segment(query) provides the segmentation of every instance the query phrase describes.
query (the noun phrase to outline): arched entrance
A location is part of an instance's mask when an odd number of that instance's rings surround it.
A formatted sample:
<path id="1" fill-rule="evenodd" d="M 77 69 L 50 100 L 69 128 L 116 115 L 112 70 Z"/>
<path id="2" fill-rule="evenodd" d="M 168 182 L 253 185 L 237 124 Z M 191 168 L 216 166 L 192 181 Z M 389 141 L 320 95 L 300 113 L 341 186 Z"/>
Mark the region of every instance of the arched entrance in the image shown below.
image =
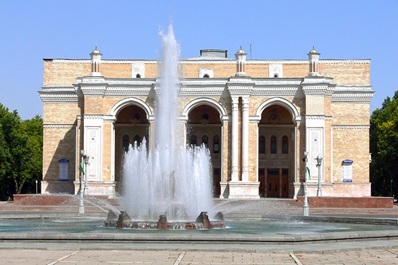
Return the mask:
<path id="1" fill-rule="evenodd" d="M 204 144 L 208 147 L 210 151 L 213 174 L 213 196 L 219 198 L 221 191 L 220 185 L 221 179 L 221 130 L 222 124 L 220 118 L 220 114 L 218 110 L 211 106 L 203 104 L 204 105 L 198 105 L 189 111 L 188 116 L 186 137 L 187 144 L 198 146 Z"/>
<path id="2" fill-rule="evenodd" d="M 150 124 L 148 120 L 147 115 L 143 108 L 139 106 L 135 105 L 127 105 L 119 110 L 116 116 L 116 120 L 114 124 L 115 132 L 115 179 L 117 183 L 116 191 L 121 193 L 121 186 L 123 174 L 123 164 L 122 166 L 124 152 L 128 151 L 131 145 L 135 144 L 140 145 L 145 137 L 147 145 L 148 147 L 149 141 L 149 128 Z"/>
<path id="3" fill-rule="evenodd" d="M 292 184 L 294 180 L 294 155 L 295 149 L 294 141 L 295 139 L 293 118 L 291 112 L 284 106 L 277 104 L 271 104 L 264 109 L 261 114 L 261 119 L 258 125 L 258 158 L 258 167 L 259 171 L 258 173 L 260 185 L 258 194 L 262 197 L 270 197 L 285 198 L 289 197 L 289 188 Z"/>

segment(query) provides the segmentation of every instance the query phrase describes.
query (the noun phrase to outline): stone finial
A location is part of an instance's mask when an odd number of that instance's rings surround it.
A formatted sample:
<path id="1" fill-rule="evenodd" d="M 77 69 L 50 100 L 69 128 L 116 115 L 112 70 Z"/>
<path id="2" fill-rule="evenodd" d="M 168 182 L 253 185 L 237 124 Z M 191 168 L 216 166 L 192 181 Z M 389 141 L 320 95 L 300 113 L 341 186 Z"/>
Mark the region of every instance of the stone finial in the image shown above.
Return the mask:
<path id="1" fill-rule="evenodd" d="M 236 76 L 244 76 L 246 75 L 245 71 L 245 67 L 247 54 L 242 48 L 241 46 L 240 49 L 236 52 L 235 56 L 237 61 L 237 67 Z"/>
<path id="2" fill-rule="evenodd" d="M 309 76 L 319 76 L 318 63 L 320 55 L 320 53 L 313 47 L 308 54 L 309 64 Z"/>
<path id="3" fill-rule="evenodd" d="M 92 51 L 90 55 L 91 57 L 91 76 L 101 76 L 100 70 L 100 66 L 102 58 L 102 53 L 97 49 L 97 45 L 93 51 Z"/>

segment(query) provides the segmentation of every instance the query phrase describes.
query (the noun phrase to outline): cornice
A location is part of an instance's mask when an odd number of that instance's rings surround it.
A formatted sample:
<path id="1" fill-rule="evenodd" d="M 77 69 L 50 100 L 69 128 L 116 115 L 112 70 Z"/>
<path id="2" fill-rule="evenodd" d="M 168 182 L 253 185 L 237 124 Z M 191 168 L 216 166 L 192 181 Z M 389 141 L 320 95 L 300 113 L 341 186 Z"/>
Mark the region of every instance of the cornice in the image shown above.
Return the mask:
<path id="1" fill-rule="evenodd" d="M 41 100 L 45 103 L 74 103 L 78 101 L 78 97 L 74 88 L 72 87 L 62 86 L 56 87 L 58 86 L 50 87 L 46 86 L 48 87 L 41 87 L 43 88 L 37 92 L 39 93 Z"/>
<path id="2" fill-rule="evenodd" d="M 332 96 L 332 102 L 363 102 L 370 103 L 373 97 L 374 93 L 375 92 L 367 93 L 337 93 L 335 92 Z"/>
<path id="3" fill-rule="evenodd" d="M 105 91 L 104 92 L 104 96 L 148 96 L 152 87 L 125 87 L 122 86 L 118 87 L 107 87 Z"/>
<path id="4" fill-rule="evenodd" d="M 105 116 L 105 115 L 89 114 L 84 114 L 82 115 L 84 120 L 103 120 Z"/>
<path id="5" fill-rule="evenodd" d="M 320 64 L 370 64 L 371 62 L 371 60 L 369 59 L 345 59 L 347 60 L 341 59 L 324 59 L 317 62 Z"/>
<path id="6" fill-rule="evenodd" d="M 205 96 L 203 95 L 210 96 L 221 96 L 225 90 L 225 87 L 180 87 L 179 94 L 179 96 Z"/>
<path id="7" fill-rule="evenodd" d="M 296 87 L 282 87 L 284 86 L 278 87 L 259 87 L 255 86 L 252 91 L 251 95 L 256 96 L 297 96 L 297 93 L 300 93 L 299 89 Z"/>
<path id="8" fill-rule="evenodd" d="M 230 93 L 231 96 L 234 96 L 239 95 L 237 96 L 246 95 L 251 95 L 254 85 L 255 87 L 255 82 L 249 76 L 237 77 L 234 76 L 229 78 L 227 84 L 227 88 Z"/>
<path id="9" fill-rule="evenodd" d="M 202 59 L 199 57 L 195 58 L 180 59 L 179 64 L 236 64 L 236 60 L 232 58 L 220 59 Z M 309 61 L 304 59 L 302 60 L 289 59 L 271 60 L 252 59 L 251 61 L 250 59 L 245 61 L 247 65 L 254 64 L 252 65 L 261 64 L 309 64 Z M 317 62 L 320 64 L 370 64 L 372 60 L 368 59 L 322 59 Z M 132 59 L 102 59 L 100 63 L 111 64 L 126 64 L 139 63 L 154 64 L 158 64 L 158 60 Z M 91 64 L 91 59 L 64 59 L 61 58 L 57 59 L 44 59 L 49 60 L 56 64 Z"/>
<path id="10" fill-rule="evenodd" d="M 50 129 L 70 129 L 76 127 L 76 125 L 74 124 L 43 124 L 43 128 Z"/>
<path id="11" fill-rule="evenodd" d="M 322 115 L 305 115 L 302 120 L 331 120 L 332 118 L 332 116 Z"/>
<path id="12" fill-rule="evenodd" d="M 334 129 L 348 130 L 355 129 L 359 130 L 364 129 L 368 130 L 369 128 L 370 130 L 370 125 L 332 125 L 331 127 Z"/>

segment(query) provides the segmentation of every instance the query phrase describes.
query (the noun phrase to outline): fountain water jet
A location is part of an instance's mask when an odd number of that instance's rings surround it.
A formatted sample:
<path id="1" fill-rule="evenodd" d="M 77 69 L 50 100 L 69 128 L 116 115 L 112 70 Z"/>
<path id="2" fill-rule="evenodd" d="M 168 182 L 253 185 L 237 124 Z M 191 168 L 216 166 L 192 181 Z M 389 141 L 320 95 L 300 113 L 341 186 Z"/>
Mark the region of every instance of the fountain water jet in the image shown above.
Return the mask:
<path id="1" fill-rule="evenodd" d="M 123 208 L 133 220 L 157 221 L 160 215 L 165 215 L 170 221 L 180 221 L 195 220 L 200 213 L 212 209 L 211 165 L 209 151 L 205 146 L 186 148 L 182 125 L 177 119 L 178 95 L 179 85 L 178 70 L 179 46 L 175 38 L 171 24 L 167 33 L 161 33 L 162 41 L 162 55 L 160 63 L 160 74 L 155 105 L 156 122 L 155 133 L 155 148 L 148 150 L 145 140 L 138 146 L 136 142 L 126 153 L 124 158 L 123 197 L 121 203 Z"/>

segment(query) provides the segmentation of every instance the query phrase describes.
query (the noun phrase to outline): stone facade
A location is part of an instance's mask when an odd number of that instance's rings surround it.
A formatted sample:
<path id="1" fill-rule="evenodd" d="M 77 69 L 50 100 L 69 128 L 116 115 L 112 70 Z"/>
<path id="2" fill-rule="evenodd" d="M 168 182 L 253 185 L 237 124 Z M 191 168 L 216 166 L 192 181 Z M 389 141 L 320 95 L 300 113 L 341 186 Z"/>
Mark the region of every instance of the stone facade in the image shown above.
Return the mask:
<path id="1" fill-rule="evenodd" d="M 200 57 L 180 60 L 179 118 L 181 126 L 180 137 L 187 144 L 207 144 L 212 158 L 214 196 L 224 198 L 295 197 L 303 195 L 303 180 L 307 179 L 309 196 L 317 195 L 318 180 L 321 184 L 323 196 L 370 196 L 369 169 L 369 127 L 370 103 L 374 92 L 370 84 L 370 60 L 321 60 L 318 52 L 314 49 L 308 53 L 308 60 L 247 60 L 245 51 L 240 49 L 231 60 L 223 50 L 202 50 Z M 39 92 L 43 102 L 44 142 L 42 193 L 79 193 L 82 157 L 79 150 L 86 150 L 89 156 L 86 172 L 88 194 L 114 196 L 120 193 L 122 180 L 121 156 L 128 145 L 147 139 L 149 148 L 153 147 L 156 120 L 154 105 L 158 83 L 158 62 L 151 60 L 115 60 L 103 59 L 101 54 L 96 48 L 91 54 L 91 59 L 44 59 L 44 73 L 43 86 Z M 60 159 L 68 160 L 68 173 L 60 171 Z M 319 167 L 317 157 L 323 158 Z M 308 162 L 302 162 L 305 154 Z"/>

